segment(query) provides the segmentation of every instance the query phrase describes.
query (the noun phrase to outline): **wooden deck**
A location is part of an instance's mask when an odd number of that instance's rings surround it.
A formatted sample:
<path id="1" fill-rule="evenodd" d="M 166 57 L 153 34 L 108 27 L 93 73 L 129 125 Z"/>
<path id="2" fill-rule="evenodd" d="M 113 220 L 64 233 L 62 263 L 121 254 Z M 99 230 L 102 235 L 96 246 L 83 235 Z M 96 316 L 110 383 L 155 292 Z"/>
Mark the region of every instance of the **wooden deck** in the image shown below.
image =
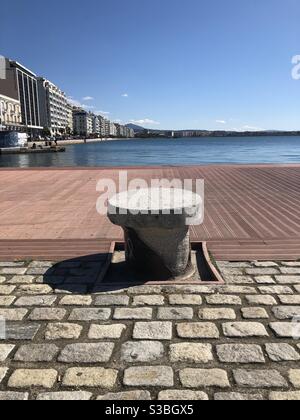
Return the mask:
<path id="1" fill-rule="evenodd" d="M 300 165 L 237 165 L 233 166 L 166 167 L 152 168 L 132 168 L 128 170 L 129 179 L 138 178 L 149 180 L 153 178 L 169 178 L 192 179 L 203 178 L 205 182 L 205 220 L 203 225 L 191 228 L 192 241 L 208 241 L 209 248 L 217 259 L 241 260 L 254 259 L 282 259 L 289 260 L 300 259 Z M 35 256 L 41 240 L 47 240 L 40 249 L 40 257 L 47 257 L 47 251 L 53 256 L 53 246 L 60 250 L 59 241 L 63 240 L 65 248 L 75 240 L 86 241 L 82 252 L 96 252 L 99 245 L 99 252 L 113 240 L 120 240 L 122 236 L 121 230 L 111 224 L 106 217 L 99 215 L 96 211 L 96 202 L 99 194 L 96 190 L 97 181 L 104 178 L 118 180 L 118 168 L 67 168 L 63 169 L 0 169 L 0 260 L 14 254 L 12 249 L 20 249 L 22 241 L 27 244 L 27 254 L 30 254 L 30 245 Z M 68 246 L 77 254 L 76 247 Z M 73 254 L 68 251 L 67 256 Z"/>

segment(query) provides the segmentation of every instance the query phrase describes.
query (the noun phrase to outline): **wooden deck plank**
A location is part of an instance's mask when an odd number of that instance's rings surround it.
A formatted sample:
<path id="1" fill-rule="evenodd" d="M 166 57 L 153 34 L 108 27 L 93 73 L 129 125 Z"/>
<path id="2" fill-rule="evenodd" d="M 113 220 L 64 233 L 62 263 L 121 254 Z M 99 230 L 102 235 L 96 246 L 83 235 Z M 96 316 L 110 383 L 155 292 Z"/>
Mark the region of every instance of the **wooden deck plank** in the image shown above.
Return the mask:
<path id="1" fill-rule="evenodd" d="M 195 179 L 205 179 L 205 220 L 203 225 L 191 227 L 191 236 L 193 241 L 208 241 L 212 253 L 220 259 L 244 258 L 248 255 L 252 259 L 276 259 L 284 257 L 288 259 L 300 259 L 300 165 L 240 165 L 172 167 L 128 168 L 128 179 L 141 178 L 147 180 L 164 178 Z M 65 240 L 70 252 L 75 252 L 80 240 L 88 241 L 79 245 L 83 253 L 95 247 L 94 241 L 106 241 L 107 245 L 113 240 L 122 240 L 122 230 L 112 225 L 105 216 L 100 216 L 96 211 L 96 202 L 99 196 L 96 187 L 98 180 L 106 178 L 117 181 L 119 169 L 126 170 L 126 168 L 44 168 L 20 169 L 6 168 L 0 170 L 0 258 L 5 255 L 3 240 L 10 240 L 9 249 L 18 248 L 20 252 L 29 248 L 24 244 L 24 240 L 46 241 L 50 250 L 54 256 L 55 241 Z M 38 252 L 38 241 L 34 247 L 31 243 L 31 252 Z M 46 253 L 46 245 L 39 251 Z"/>

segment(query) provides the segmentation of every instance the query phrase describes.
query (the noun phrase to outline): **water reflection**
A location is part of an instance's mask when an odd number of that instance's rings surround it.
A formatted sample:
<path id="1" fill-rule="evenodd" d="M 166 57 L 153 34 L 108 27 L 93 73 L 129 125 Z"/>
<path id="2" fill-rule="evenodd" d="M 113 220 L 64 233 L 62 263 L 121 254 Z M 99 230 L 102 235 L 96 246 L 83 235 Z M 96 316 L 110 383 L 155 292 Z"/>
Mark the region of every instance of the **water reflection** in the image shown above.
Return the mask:
<path id="1" fill-rule="evenodd" d="M 300 137 L 239 137 L 235 138 L 199 138 L 130 140 L 84 144 L 67 146 L 67 151 L 63 153 L 35 154 L 27 155 L 0 155 L 0 167 L 36 167 L 97 166 L 124 166 L 147 165 L 177 165 L 227 163 L 291 163 L 300 162 Z"/>

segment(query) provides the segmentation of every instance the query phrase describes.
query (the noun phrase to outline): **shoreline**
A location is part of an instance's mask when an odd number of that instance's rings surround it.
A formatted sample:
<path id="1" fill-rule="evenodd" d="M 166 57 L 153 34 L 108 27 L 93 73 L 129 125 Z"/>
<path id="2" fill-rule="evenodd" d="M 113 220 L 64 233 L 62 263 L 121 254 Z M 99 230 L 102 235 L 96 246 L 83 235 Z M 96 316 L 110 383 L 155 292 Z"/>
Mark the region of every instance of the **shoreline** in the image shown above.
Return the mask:
<path id="1" fill-rule="evenodd" d="M 63 140 L 58 140 L 58 145 L 71 145 L 82 144 L 95 143 L 99 143 L 111 141 L 130 140 L 132 140 L 132 138 L 106 138 L 104 139 L 91 139 L 83 140 L 85 139 Z M 41 140 L 43 141 L 29 141 L 28 144 L 29 147 L 33 145 L 34 143 L 38 144 L 41 143 L 45 143 L 45 140 Z"/>

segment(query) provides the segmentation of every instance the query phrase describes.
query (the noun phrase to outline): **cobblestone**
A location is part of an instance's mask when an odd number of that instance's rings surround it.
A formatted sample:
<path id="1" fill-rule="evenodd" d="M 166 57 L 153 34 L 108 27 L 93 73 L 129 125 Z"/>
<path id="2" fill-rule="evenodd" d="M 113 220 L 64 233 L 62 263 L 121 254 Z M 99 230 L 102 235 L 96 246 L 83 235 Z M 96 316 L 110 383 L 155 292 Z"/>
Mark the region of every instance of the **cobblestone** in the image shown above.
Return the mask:
<path id="1" fill-rule="evenodd" d="M 291 288 L 286 286 L 258 286 L 259 289 L 262 294 L 293 294 L 293 292 Z"/>
<path id="2" fill-rule="evenodd" d="M 267 319 L 270 317 L 264 308 L 249 307 L 251 308 L 241 308 L 242 316 L 245 319 Z"/>
<path id="3" fill-rule="evenodd" d="M 300 284 L 300 276 L 286 275 L 279 275 L 281 276 L 276 276 L 276 279 L 277 283 L 282 284 L 291 284 L 289 285 L 297 284 L 295 285 Z"/>
<path id="4" fill-rule="evenodd" d="M 288 338 L 295 339 L 300 336 L 300 324 L 297 322 L 284 322 L 286 323 L 280 322 L 272 322 L 274 323 L 270 323 L 270 328 L 273 330 L 277 337 L 282 338 Z"/>
<path id="5" fill-rule="evenodd" d="M 63 379 L 63 386 L 72 387 L 98 387 L 104 389 L 112 389 L 115 385 L 117 379 L 118 371 L 113 369 L 108 369 L 96 367 L 92 368 L 82 368 L 72 368 L 68 369 Z"/>
<path id="6" fill-rule="evenodd" d="M 62 351 L 59 356 L 58 361 L 65 363 L 79 363 L 88 364 L 108 362 L 111 358 L 114 347 L 113 343 L 105 342 L 107 343 L 79 343 L 67 345 Z"/>
<path id="7" fill-rule="evenodd" d="M 272 309 L 274 315 L 277 319 L 281 320 L 285 320 L 292 319 L 296 317 L 300 317 L 300 306 L 280 306 Z"/>
<path id="8" fill-rule="evenodd" d="M 161 391 L 158 396 L 158 400 L 171 401 L 206 401 L 209 399 L 207 394 L 203 392 L 199 391 L 181 390 L 167 390 L 165 391 Z"/>
<path id="9" fill-rule="evenodd" d="M 172 307 L 168 308 L 169 307 L 165 307 L 163 308 L 159 308 L 158 311 L 158 319 L 165 320 L 182 320 L 193 319 L 193 310 L 192 308 L 182 307 L 175 307 L 177 308 Z"/>
<path id="10" fill-rule="evenodd" d="M 0 295 L 9 295 L 17 288 L 14 286 L 4 285 L 0 285 Z"/>
<path id="11" fill-rule="evenodd" d="M 39 394 L 36 399 L 39 401 L 87 401 L 91 399 L 93 394 L 88 392 L 80 391 L 76 391 L 72 392 L 54 392 Z"/>
<path id="12" fill-rule="evenodd" d="M 249 337 L 268 337 L 268 334 L 263 324 L 252 322 L 254 323 L 246 322 L 234 322 L 236 323 L 231 323 L 223 324 L 223 331 L 225 336 L 228 337 L 236 338 Z"/>
<path id="13" fill-rule="evenodd" d="M 88 338 L 96 340 L 101 339 L 116 339 L 121 338 L 121 337 L 123 333 L 126 329 L 126 325 L 122 324 L 118 324 L 102 325 L 93 324 L 90 328 L 88 335 Z"/>
<path id="14" fill-rule="evenodd" d="M 143 366 L 141 367 L 134 367 L 126 369 L 124 375 L 124 385 L 129 386 L 137 386 L 160 387 L 172 387 L 174 384 L 174 377 L 172 368 L 167 366 Z"/>
<path id="15" fill-rule="evenodd" d="M 269 399 L 272 401 L 300 401 L 300 393 L 299 391 L 293 392 L 293 391 L 291 392 L 271 392 L 270 395 Z"/>
<path id="16" fill-rule="evenodd" d="M 6 326 L 6 340 L 33 340 L 38 332 L 40 328 L 40 325 L 35 323 L 25 324 L 24 325 L 20 324 L 11 323 L 7 323 Z"/>
<path id="17" fill-rule="evenodd" d="M 16 297 L 14 296 L 0 296 L 0 307 L 7 307 L 11 305 L 15 301 Z"/>
<path id="18" fill-rule="evenodd" d="M 77 339 L 80 337 L 83 327 L 79 325 L 75 324 L 67 323 L 55 323 L 51 324 L 48 324 L 45 334 L 45 335 L 46 340 L 52 340 L 69 339 L 67 340 Z"/>
<path id="19" fill-rule="evenodd" d="M 51 362 L 57 355 L 59 351 L 58 346 L 54 345 L 32 344 L 30 345 L 24 345 L 19 348 L 14 358 L 15 361 L 24 362 Z"/>
<path id="20" fill-rule="evenodd" d="M 234 309 L 224 308 L 213 309 L 209 308 L 199 309 L 199 318 L 203 320 L 234 320 L 236 319 L 236 315 Z"/>
<path id="21" fill-rule="evenodd" d="M 202 363 L 207 363 L 213 361 L 212 346 L 209 344 L 187 343 L 180 343 L 176 344 L 171 344 L 169 354 L 170 361 L 174 363 L 179 362 Z"/>
<path id="22" fill-rule="evenodd" d="M 300 322 L 300 262 L 219 262 L 218 264 L 226 274 L 227 285 L 175 284 L 134 286 L 129 288 L 103 286 L 94 293 L 88 293 L 92 288 L 92 275 L 95 263 L 73 261 L 55 265 L 54 271 L 51 263 L 35 261 L 30 263 L 0 265 L 1 269 L 47 271 L 47 285 L 42 274 L 14 273 L 0 275 L 0 353 L 0 400 L 137 400 L 141 399 L 188 400 L 300 400 Z M 278 274 L 266 274 L 275 269 Z"/>
<path id="23" fill-rule="evenodd" d="M 0 275 L 24 275 L 28 269 L 24 268 L 10 267 L 0 268 Z"/>
<path id="24" fill-rule="evenodd" d="M 233 344 L 227 344 L 225 345 L 221 345 L 217 346 L 217 351 L 218 357 L 221 362 L 228 363 L 242 363 L 246 364 L 255 363 L 265 363 L 265 359 L 261 347 L 257 345 Z"/>
<path id="25" fill-rule="evenodd" d="M 24 275 L 20 276 L 19 274 L 18 276 L 14 276 L 11 280 L 7 281 L 7 284 L 32 284 L 35 278 L 34 276 Z"/>
<path id="26" fill-rule="evenodd" d="M 274 370 L 235 370 L 233 373 L 236 383 L 240 386 L 254 388 L 287 388 L 288 386 L 286 381 L 278 371 Z"/>
<path id="27" fill-rule="evenodd" d="M 164 304 L 164 297 L 159 295 L 142 295 L 138 296 L 135 296 L 133 300 L 133 306 L 160 306 Z"/>
<path id="28" fill-rule="evenodd" d="M 55 302 L 57 298 L 54 296 L 49 296 L 51 295 L 47 296 L 25 296 L 18 298 L 16 302 L 13 304 L 16 306 L 29 306 L 27 307 L 38 306 L 44 307 L 51 306 Z"/>
<path id="29" fill-rule="evenodd" d="M 259 401 L 263 400 L 263 399 L 262 395 L 258 394 L 243 394 L 235 392 L 231 393 L 216 393 L 214 396 L 214 400 L 219 401 Z"/>
<path id="30" fill-rule="evenodd" d="M 28 312 L 28 310 L 19 308 L 20 309 L 0 309 L 0 318 L 4 318 L 7 321 L 22 321 Z"/>
<path id="31" fill-rule="evenodd" d="M 298 361 L 300 360 L 300 356 L 299 354 L 291 345 L 283 343 L 267 343 L 266 346 L 266 351 L 268 355 L 271 360 L 276 362 L 291 361 Z"/>
<path id="32" fill-rule="evenodd" d="M 295 388 L 300 388 L 300 370 L 298 369 L 291 369 L 289 372 L 289 379 L 292 384 Z"/>
<path id="33" fill-rule="evenodd" d="M 114 314 L 113 318 L 117 320 L 130 320 L 147 319 L 151 320 L 153 311 L 151 308 L 138 308 L 134 309 L 124 308 L 117 308 L 114 313 Z"/>
<path id="34" fill-rule="evenodd" d="M 219 338 L 219 331 L 216 325 L 212 323 L 207 323 L 201 322 L 203 323 L 182 323 L 177 325 L 177 333 L 180 338 L 192 338 L 211 339 L 215 339 Z"/>
<path id="35" fill-rule="evenodd" d="M 0 344 L 0 362 L 4 362 L 11 353 L 15 347 L 14 345 L 8 344 Z"/>
<path id="36" fill-rule="evenodd" d="M 20 392 L 13 392 L 7 391 L 1 392 L 0 390 L 0 401 L 27 401 L 29 397 L 29 393 L 25 392 L 24 393 Z"/>
<path id="37" fill-rule="evenodd" d="M 44 295 L 51 294 L 54 292 L 53 291 L 52 287 L 48 285 L 38 284 L 30 284 L 28 285 L 20 285 L 17 290 L 17 291 L 19 294 L 30 295 Z"/>
<path id="38" fill-rule="evenodd" d="M 29 316 L 29 319 L 35 321 L 57 321 L 61 320 L 65 317 L 67 312 L 65 309 L 59 308 L 35 308 L 31 313 Z"/>
<path id="39" fill-rule="evenodd" d="M 0 385 L 1 383 L 5 377 L 8 371 L 8 368 L 0 367 Z"/>
<path id="40" fill-rule="evenodd" d="M 242 305 L 242 301 L 240 297 L 231 295 L 216 295 L 218 294 L 215 295 L 206 297 L 206 300 L 209 305 Z"/>
<path id="41" fill-rule="evenodd" d="M 87 308 L 83 309 L 73 309 L 69 318 L 70 321 L 94 321 L 99 320 L 97 321 L 107 320 L 110 318 L 111 314 L 111 309 L 102 309 Z"/>
<path id="42" fill-rule="evenodd" d="M 85 296 L 77 295 L 79 296 L 73 295 L 69 295 L 64 297 L 63 297 L 60 302 L 60 305 L 69 306 L 89 306 L 92 304 L 92 300 L 91 296 Z"/>
<path id="43" fill-rule="evenodd" d="M 202 304 L 202 300 L 201 296 L 197 295 L 170 295 L 169 297 L 169 301 L 170 305 L 200 305 Z"/>
<path id="44" fill-rule="evenodd" d="M 97 296 L 95 300 L 95 306 L 127 306 L 129 303 L 129 298 L 130 297 L 121 295 L 119 296 L 112 296 L 106 295 L 108 296 L 103 295 L 101 296 Z"/>
<path id="45" fill-rule="evenodd" d="M 9 388 L 23 388 L 27 389 L 33 387 L 38 387 L 50 389 L 53 387 L 57 380 L 58 374 L 56 370 L 50 369 L 19 369 L 15 370 L 11 377 L 9 378 L 8 385 Z"/>
<path id="46" fill-rule="evenodd" d="M 151 362 L 156 361 L 162 358 L 164 354 L 164 346 L 160 342 L 148 341 L 140 341 L 138 342 L 127 342 L 122 345 L 121 352 L 121 360 L 128 363 Z"/>
<path id="47" fill-rule="evenodd" d="M 98 397 L 97 400 L 105 400 L 120 401 L 125 400 L 131 401 L 138 400 L 142 400 L 146 401 L 147 400 L 151 400 L 151 395 L 149 391 L 142 391 L 136 390 L 138 391 L 130 391 L 115 393 L 108 393 L 104 395 Z"/>
<path id="48" fill-rule="evenodd" d="M 138 322 L 134 325 L 133 336 L 134 339 L 165 340 L 172 340 L 172 322 Z"/>
<path id="49" fill-rule="evenodd" d="M 268 306 L 272 306 L 277 304 L 277 303 L 274 297 L 270 295 L 257 295 L 255 296 L 246 296 L 246 301 L 247 299 L 248 304 Z"/>
<path id="50" fill-rule="evenodd" d="M 187 388 L 213 387 L 224 388 L 231 387 L 229 382 L 227 373 L 225 370 L 217 369 L 206 369 L 208 370 L 200 369 L 192 369 L 184 369 L 179 372 L 180 380 L 183 386 Z"/>
<path id="51" fill-rule="evenodd" d="M 292 295 L 294 296 L 288 295 L 279 295 L 278 297 L 280 301 L 281 304 L 286 305 L 300 305 L 300 295 Z"/>

